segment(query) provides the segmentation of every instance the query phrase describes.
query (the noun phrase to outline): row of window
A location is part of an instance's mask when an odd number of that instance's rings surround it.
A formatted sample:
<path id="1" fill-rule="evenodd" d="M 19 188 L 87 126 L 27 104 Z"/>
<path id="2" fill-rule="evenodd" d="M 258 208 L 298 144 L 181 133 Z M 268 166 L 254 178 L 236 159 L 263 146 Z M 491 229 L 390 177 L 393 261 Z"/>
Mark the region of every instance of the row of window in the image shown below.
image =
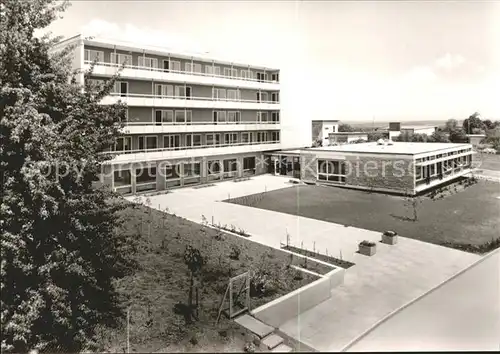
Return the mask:
<path id="1" fill-rule="evenodd" d="M 279 73 L 273 73 L 270 74 L 262 71 L 254 71 L 248 68 L 242 69 L 224 67 L 222 71 L 220 66 L 212 64 L 204 65 L 204 73 L 211 76 L 222 76 L 243 79 L 254 79 L 261 82 L 266 81 L 279 81 Z M 184 63 L 184 71 L 182 69 L 180 60 L 164 59 L 160 61 L 156 58 L 144 56 L 137 56 L 137 66 L 157 70 L 169 72 L 170 71 L 175 72 L 196 73 L 203 74 L 203 66 L 199 63 L 188 62 Z M 132 55 L 128 54 L 110 53 L 110 63 L 120 65 L 124 63 L 130 66 L 134 66 Z M 93 61 L 104 62 L 104 51 L 86 49 L 84 53 L 84 61 Z"/>
<path id="2" fill-rule="evenodd" d="M 155 122 L 157 125 L 179 123 L 192 123 L 192 110 L 171 110 L 159 109 L 154 112 Z M 212 113 L 212 121 L 214 124 L 219 123 L 237 123 L 241 122 L 241 111 L 236 111 L 214 110 Z M 260 112 L 256 112 L 256 119 L 255 123 L 278 123 L 280 120 L 280 116 L 279 112 Z M 127 121 L 128 119 L 128 112 L 127 114 Z"/>
<path id="3" fill-rule="evenodd" d="M 429 177 L 435 177 L 444 174 L 450 173 L 454 170 L 458 170 L 465 167 L 470 167 L 472 159 L 471 155 L 467 155 L 447 160 L 427 165 L 428 166 L 415 166 L 415 175 L 416 181 L 424 180 Z"/>
<path id="4" fill-rule="evenodd" d="M 346 179 L 346 169 L 344 161 L 328 160 L 317 160 L 318 181 L 319 180 L 334 182 L 338 182 L 345 183 Z"/>
<path id="5" fill-rule="evenodd" d="M 181 178 L 183 185 L 201 182 L 202 163 L 197 161 L 190 161 L 188 162 L 181 162 L 158 167 L 154 166 L 146 168 L 127 169 L 114 171 L 113 176 L 113 180 L 114 188 L 125 193 L 130 193 L 133 179 L 135 176 L 136 191 L 156 190 L 158 168 L 162 171 L 160 177 L 165 179 L 167 186 L 179 186 Z M 215 177 L 236 177 L 239 168 L 237 159 L 214 160 L 207 161 L 205 174 L 209 180 L 215 180 Z M 243 157 L 242 171 L 245 175 L 246 173 L 255 174 L 256 168 L 256 159 L 253 157 Z"/>
<path id="6" fill-rule="evenodd" d="M 188 99 L 190 99 L 197 96 L 193 96 L 193 91 L 191 86 L 182 85 L 160 84 L 156 84 L 155 87 L 154 96 L 159 97 L 174 97 Z M 238 89 L 232 89 L 218 88 L 212 87 L 212 100 L 239 101 L 241 100 L 241 91 Z M 279 92 L 274 92 L 270 93 L 257 91 L 255 98 L 255 102 L 279 102 Z M 125 81 L 116 81 L 111 92 L 115 94 L 119 94 L 120 96 L 125 97 L 131 94 L 129 90 L 129 83 Z M 89 79 L 90 82 L 95 85 L 99 84 L 103 84 L 105 80 L 99 79 Z M 206 98 L 202 96 L 198 96 L 201 98 Z"/>
<path id="7" fill-rule="evenodd" d="M 472 150 L 472 148 L 466 148 L 468 149 L 463 149 L 446 153 L 443 153 L 416 159 L 416 163 L 418 163 L 426 161 L 431 161 L 437 159 L 444 158 L 444 157 L 457 155 L 469 152 L 473 151 Z"/>
<path id="8" fill-rule="evenodd" d="M 168 134 L 160 136 L 163 140 L 163 145 L 160 147 L 159 143 L 159 136 L 155 135 L 141 136 L 137 137 L 138 150 L 150 150 L 162 148 L 169 149 L 178 149 L 207 146 L 208 147 L 215 147 L 219 145 L 245 144 L 271 142 L 280 142 L 280 131 L 263 131 L 261 132 L 242 132 L 194 134 Z M 121 152 L 132 151 L 132 136 L 124 136 L 117 138 L 113 151 Z M 184 144 L 180 143 L 183 136 L 183 140 Z"/>

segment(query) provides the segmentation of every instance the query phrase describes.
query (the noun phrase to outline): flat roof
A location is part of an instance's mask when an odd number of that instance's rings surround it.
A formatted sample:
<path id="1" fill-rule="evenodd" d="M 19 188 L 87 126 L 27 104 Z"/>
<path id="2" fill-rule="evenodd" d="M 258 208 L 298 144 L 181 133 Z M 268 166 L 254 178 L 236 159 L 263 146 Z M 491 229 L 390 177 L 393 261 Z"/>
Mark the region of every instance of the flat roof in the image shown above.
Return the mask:
<path id="1" fill-rule="evenodd" d="M 329 151 L 336 152 L 363 153 L 395 154 L 401 154 L 412 155 L 461 147 L 470 147 L 470 144 L 440 143 L 410 142 L 393 142 L 393 145 L 379 145 L 375 142 L 367 142 L 369 143 L 347 144 L 336 146 L 330 146 L 313 148 L 307 149 L 310 150 Z"/>
<path id="2" fill-rule="evenodd" d="M 80 39 L 87 45 L 101 47 L 111 49 L 115 47 L 120 50 L 142 52 L 156 55 L 165 56 L 171 55 L 177 57 L 185 59 L 191 59 L 203 62 L 214 62 L 226 65 L 233 65 L 239 67 L 249 67 L 254 69 L 270 71 L 281 71 L 277 68 L 273 68 L 256 64 L 235 62 L 225 59 L 205 55 L 198 53 L 193 53 L 186 51 L 181 51 L 153 45 L 146 45 L 133 42 L 100 37 L 94 37 L 90 39 L 85 38 L 83 34 L 79 34 L 72 37 L 67 38 L 54 45 L 56 47 L 69 42 Z"/>
<path id="3" fill-rule="evenodd" d="M 340 122 L 340 120 L 335 120 L 327 119 L 321 120 L 323 119 L 313 119 L 312 122 Z"/>
<path id="4" fill-rule="evenodd" d="M 331 133 L 328 134 L 331 135 L 329 134 L 333 135 L 366 135 L 369 133 L 365 132 L 333 132 Z"/>
<path id="5" fill-rule="evenodd" d="M 454 277 L 450 279 L 416 301 L 401 309 L 392 316 L 381 322 L 354 343 L 345 351 L 352 352 L 364 351 L 381 352 L 416 351 L 498 351 L 500 344 L 500 249 L 497 249 Z"/>

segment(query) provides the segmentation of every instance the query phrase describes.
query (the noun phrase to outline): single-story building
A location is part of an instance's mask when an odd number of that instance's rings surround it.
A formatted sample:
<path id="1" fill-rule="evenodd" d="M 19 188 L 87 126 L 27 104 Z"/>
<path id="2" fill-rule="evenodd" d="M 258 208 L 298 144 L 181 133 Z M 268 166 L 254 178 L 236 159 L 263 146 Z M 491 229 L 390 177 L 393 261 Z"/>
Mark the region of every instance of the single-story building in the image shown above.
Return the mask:
<path id="1" fill-rule="evenodd" d="M 437 130 L 437 126 L 421 125 L 402 125 L 398 122 L 392 122 L 387 129 L 389 133 L 389 139 L 393 139 L 393 138 L 405 133 L 410 134 L 420 134 L 431 135 Z"/>
<path id="2" fill-rule="evenodd" d="M 482 140 L 486 138 L 486 135 L 484 134 L 467 134 L 467 136 L 469 139 L 470 144 L 474 147 L 476 147 L 481 144 L 480 143 Z"/>
<path id="3" fill-rule="evenodd" d="M 335 144 L 351 143 L 352 142 L 361 140 L 368 141 L 368 134 L 364 132 L 333 132 L 328 134 L 328 138 L 329 142 L 330 145 Z"/>
<path id="4" fill-rule="evenodd" d="M 268 172 L 299 178 L 304 182 L 335 185 L 359 189 L 414 195 L 446 182 L 468 174 L 472 171 L 472 157 L 474 153 L 470 144 L 436 143 L 380 142 L 349 144 L 334 146 L 301 149 L 275 152 L 269 154 L 270 162 Z"/>
<path id="5" fill-rule="evenodd" d="M 312 141 L 316 141 L 321 140 L 323 145 L 327 145 L 330 133 L 334 133 L 338 132 L 339 120 L 312 120 Z"/>

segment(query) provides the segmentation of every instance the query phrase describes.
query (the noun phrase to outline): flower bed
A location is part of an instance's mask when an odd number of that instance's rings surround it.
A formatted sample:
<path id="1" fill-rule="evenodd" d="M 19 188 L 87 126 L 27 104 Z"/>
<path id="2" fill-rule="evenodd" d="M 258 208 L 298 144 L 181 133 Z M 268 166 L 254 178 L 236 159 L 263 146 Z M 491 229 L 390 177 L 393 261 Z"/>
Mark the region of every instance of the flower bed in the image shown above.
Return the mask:
<path id="1" fill-rule="evenodd" d="M 322 254 L 297 247 L 289 245 L 282 245 L 281 248 L 292 252 L 319 260 L 342 268 L 347 269 L 355 265 L 354 263 L 344 260 L 335 257 Z"/>

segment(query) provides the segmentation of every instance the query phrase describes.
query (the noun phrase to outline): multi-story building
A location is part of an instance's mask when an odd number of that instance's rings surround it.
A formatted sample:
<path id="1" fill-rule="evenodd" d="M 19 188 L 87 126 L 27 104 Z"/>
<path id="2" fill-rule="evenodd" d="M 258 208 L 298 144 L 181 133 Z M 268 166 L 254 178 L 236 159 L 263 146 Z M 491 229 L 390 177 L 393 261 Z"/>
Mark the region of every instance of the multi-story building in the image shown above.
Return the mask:
<path id="1" fill-rule="evenodd" d="M 128 110 L 123 134 L 106 153 L 113 155 L 113 159 L 103 166 L 102 182 L 124 195 L 205 183 L 267 172 L 264 160 L 264 152 L 281 149 L 280 85 L 279 70 L 275 69 L 215 60 L 204 57 L 172 52 L 154 47 L 136 46 L 122 42 L 100 39 L 86 39 L 79 35 L 59 43 L 55 49 L 68 45 L 75 45 L 73 67 L 87 69 L 96 62 L 90 80 L 105 80 L 111 78 L 124 63 L 123 69 L 111 95 L 105 98 L 101 104 L 112 104 L 120 100 L 127 104 Z M 83 83 L 83 73 L 78 80 Z"/>

